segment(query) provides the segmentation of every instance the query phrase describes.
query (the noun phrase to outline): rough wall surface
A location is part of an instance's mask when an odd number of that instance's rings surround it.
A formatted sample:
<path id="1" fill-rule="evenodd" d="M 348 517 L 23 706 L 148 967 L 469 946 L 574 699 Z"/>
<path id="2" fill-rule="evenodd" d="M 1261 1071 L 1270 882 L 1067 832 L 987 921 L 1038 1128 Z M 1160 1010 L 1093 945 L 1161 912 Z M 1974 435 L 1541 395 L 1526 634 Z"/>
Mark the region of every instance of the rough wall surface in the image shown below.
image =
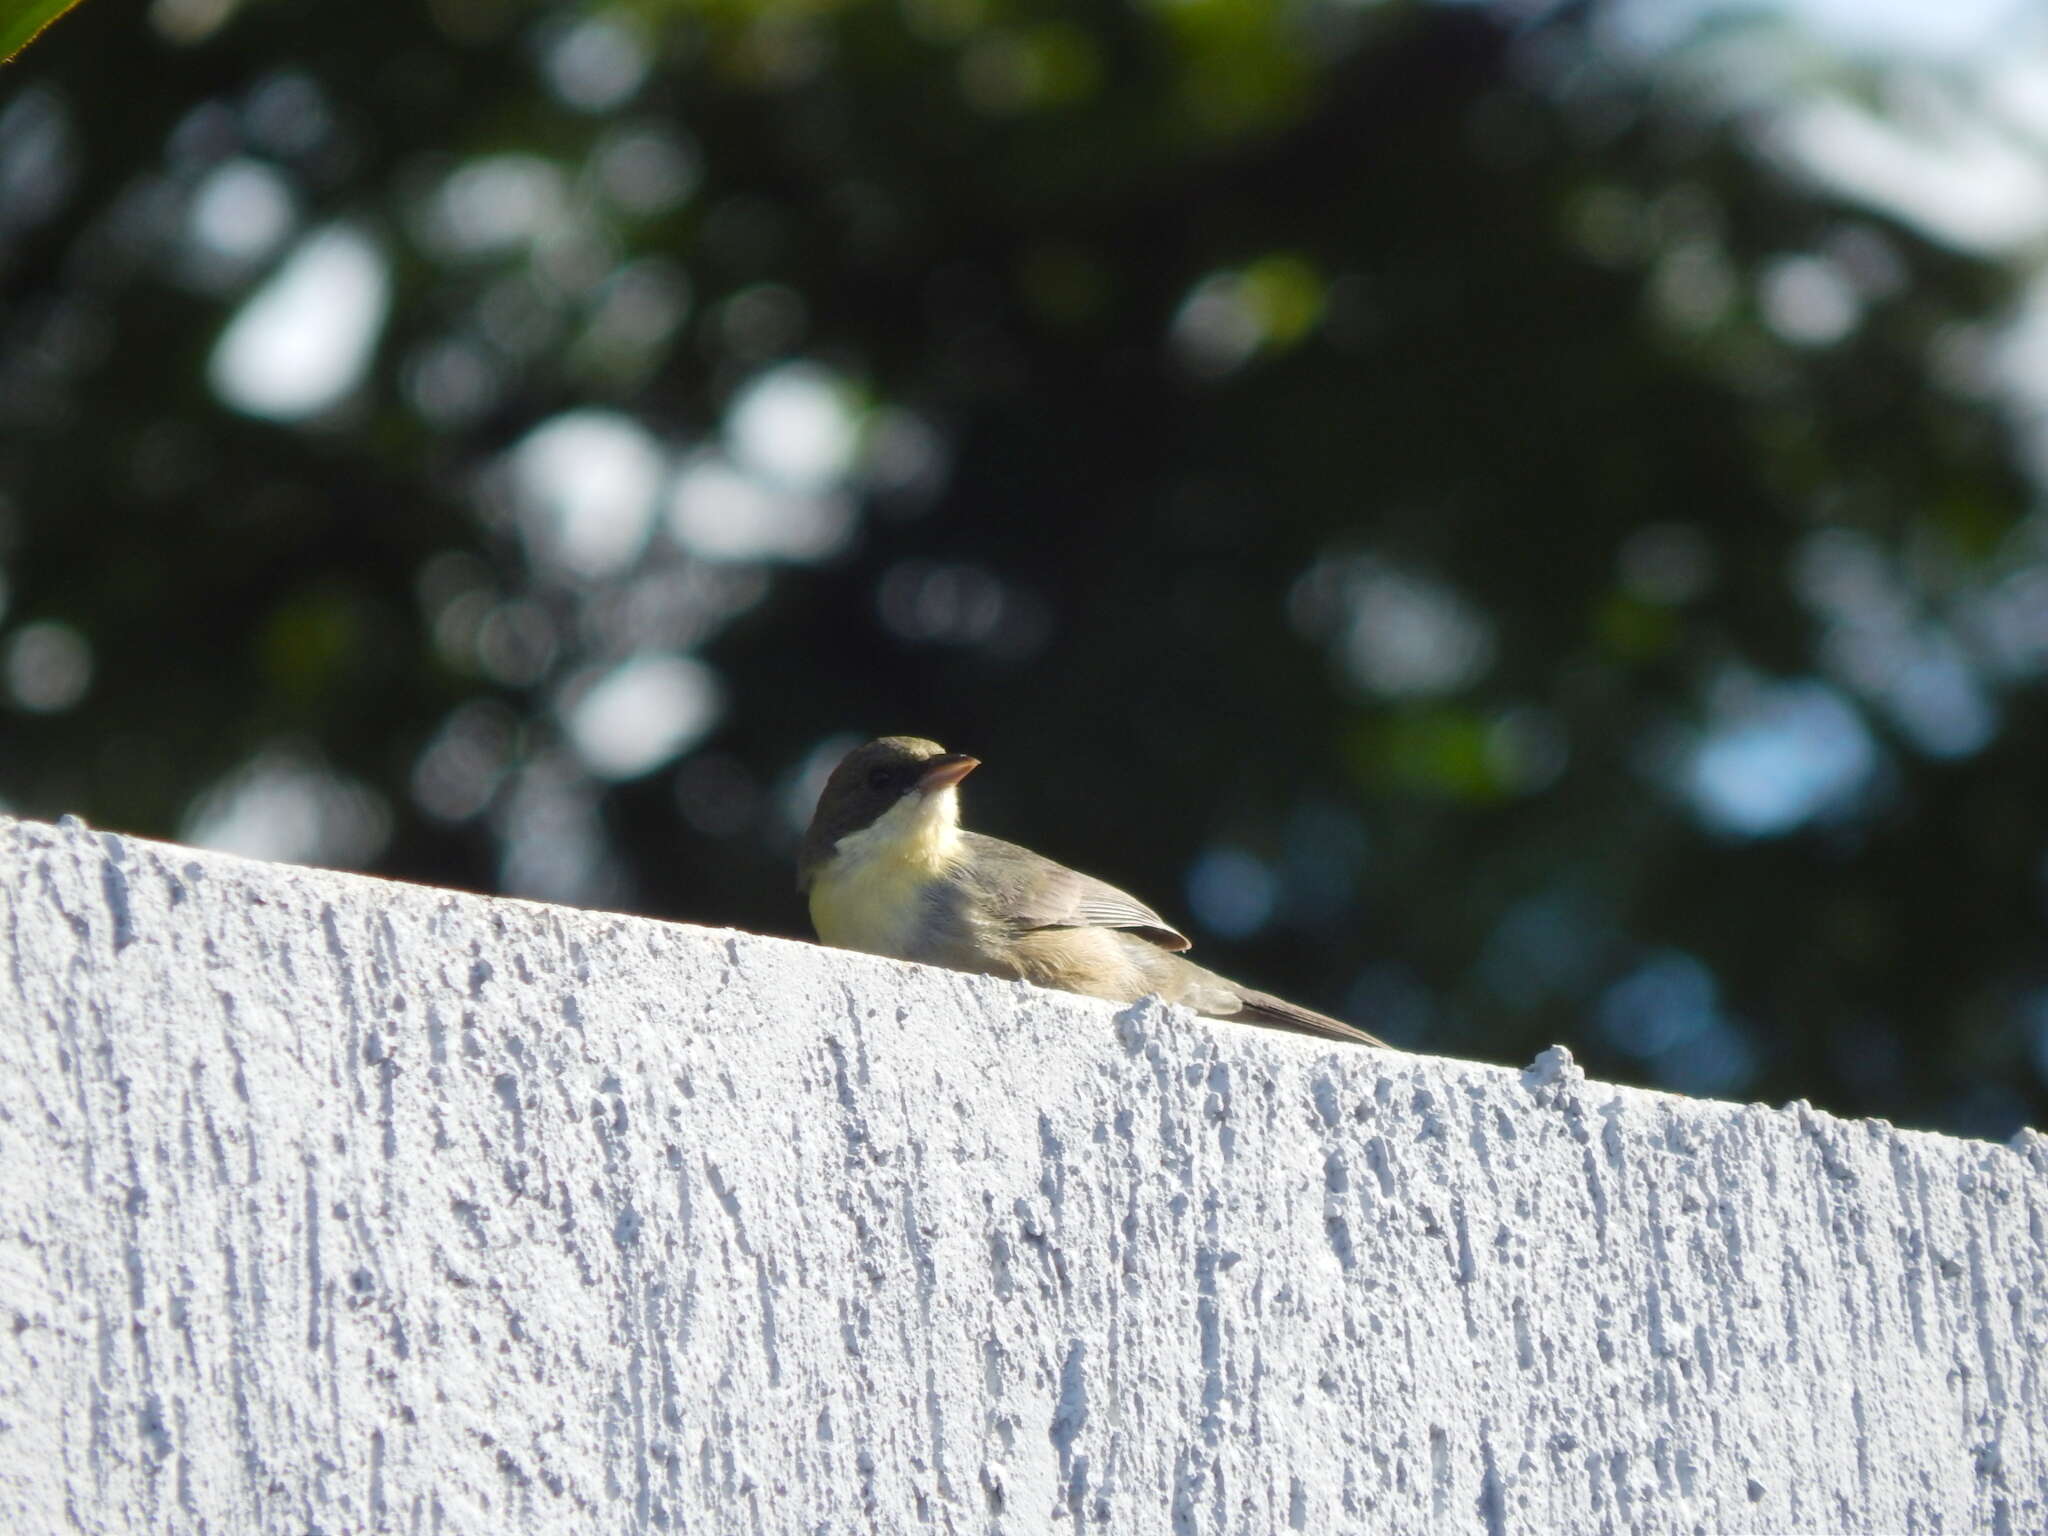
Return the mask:
<path id="1" fill-rule="evenodd" d="M 0 1528 L 10 1531 L 799 1532 L 2039 1531 L 2048 1526 L 2048 1155 L 1781 1110 L 1688 1101 L 1590 1083 L 1558 1052 L 1524 1072 L 1315 1043 L 766 939 L 258 864 L 64 827 L 0 822 Z"/>

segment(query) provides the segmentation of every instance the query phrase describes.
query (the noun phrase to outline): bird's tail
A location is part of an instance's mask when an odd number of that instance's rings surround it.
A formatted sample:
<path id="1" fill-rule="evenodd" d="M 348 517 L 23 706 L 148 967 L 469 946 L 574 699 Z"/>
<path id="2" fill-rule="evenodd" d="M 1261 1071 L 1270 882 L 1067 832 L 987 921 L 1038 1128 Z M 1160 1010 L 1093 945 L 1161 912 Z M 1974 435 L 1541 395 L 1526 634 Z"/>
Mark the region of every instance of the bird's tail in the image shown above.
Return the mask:
<path id="1" fill-rule="evenodd" d="M 1225 1016 L 1235 1021 L 1271 1027 L 1324 1038 L 1333 1038 L 1385 1048 L 1386 1042 L 1345 1022 L 1250 988 L 1234 987 L 1241 1007 L 1237 1013 Z"/>

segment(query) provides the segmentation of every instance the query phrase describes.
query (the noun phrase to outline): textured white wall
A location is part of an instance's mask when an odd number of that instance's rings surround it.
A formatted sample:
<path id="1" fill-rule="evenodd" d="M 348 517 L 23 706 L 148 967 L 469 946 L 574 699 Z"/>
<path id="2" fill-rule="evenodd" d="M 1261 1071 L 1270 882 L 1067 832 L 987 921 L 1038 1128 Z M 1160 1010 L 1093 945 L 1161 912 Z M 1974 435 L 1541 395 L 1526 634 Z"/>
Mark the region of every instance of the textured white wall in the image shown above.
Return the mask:
<path id="1" fill-rule="evenodd" d="M 1694 1102 L 1589 1083 L 1557 1052 L 1526 1072 L 1321 1044 L 758 938 L 259 864 L 65 827 L 0 821 L 0 1530 L 49 1531 L 811 1531 L 1420 1532 L 2043 1531 L 2048 1520 L 2048 1149 L 1955 1141 L 1791 1109 Z"/>

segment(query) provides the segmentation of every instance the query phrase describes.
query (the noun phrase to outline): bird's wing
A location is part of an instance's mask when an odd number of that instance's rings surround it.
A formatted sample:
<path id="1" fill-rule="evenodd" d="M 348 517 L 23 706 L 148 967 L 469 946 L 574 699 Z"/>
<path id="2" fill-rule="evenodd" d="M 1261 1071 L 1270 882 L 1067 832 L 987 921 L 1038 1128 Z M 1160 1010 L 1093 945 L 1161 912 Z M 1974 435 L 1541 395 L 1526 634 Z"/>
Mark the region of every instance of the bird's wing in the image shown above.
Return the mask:
<path id="1" fill-rule="evenodd" d="M 1094 927 L 1127 930 L 1169 952 L 1189 949 L 1191 941 L 1144 903 L 1105 882 L 1066 867 L 1019 846 L 972 832 L 962 835 L 1005 856 L 982 865 L 1004 870 L 1001 888 L 988 893 L 1005 920 L 1019 929 Z"/>

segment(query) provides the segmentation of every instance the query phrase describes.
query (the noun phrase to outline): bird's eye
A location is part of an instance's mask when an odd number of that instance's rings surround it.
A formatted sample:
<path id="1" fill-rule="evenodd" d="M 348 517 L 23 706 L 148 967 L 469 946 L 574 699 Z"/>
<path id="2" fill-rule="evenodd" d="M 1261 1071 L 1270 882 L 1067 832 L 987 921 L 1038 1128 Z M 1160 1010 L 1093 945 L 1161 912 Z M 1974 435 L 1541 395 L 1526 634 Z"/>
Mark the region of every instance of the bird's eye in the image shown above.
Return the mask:
<path id="1" fill-rule="evenodd" d="M 888 787 L 893 779 L 892 771 L 885 767 L 876 767 L 869 772 L 868 781 L 871 788 L 879 790 Z"/>

